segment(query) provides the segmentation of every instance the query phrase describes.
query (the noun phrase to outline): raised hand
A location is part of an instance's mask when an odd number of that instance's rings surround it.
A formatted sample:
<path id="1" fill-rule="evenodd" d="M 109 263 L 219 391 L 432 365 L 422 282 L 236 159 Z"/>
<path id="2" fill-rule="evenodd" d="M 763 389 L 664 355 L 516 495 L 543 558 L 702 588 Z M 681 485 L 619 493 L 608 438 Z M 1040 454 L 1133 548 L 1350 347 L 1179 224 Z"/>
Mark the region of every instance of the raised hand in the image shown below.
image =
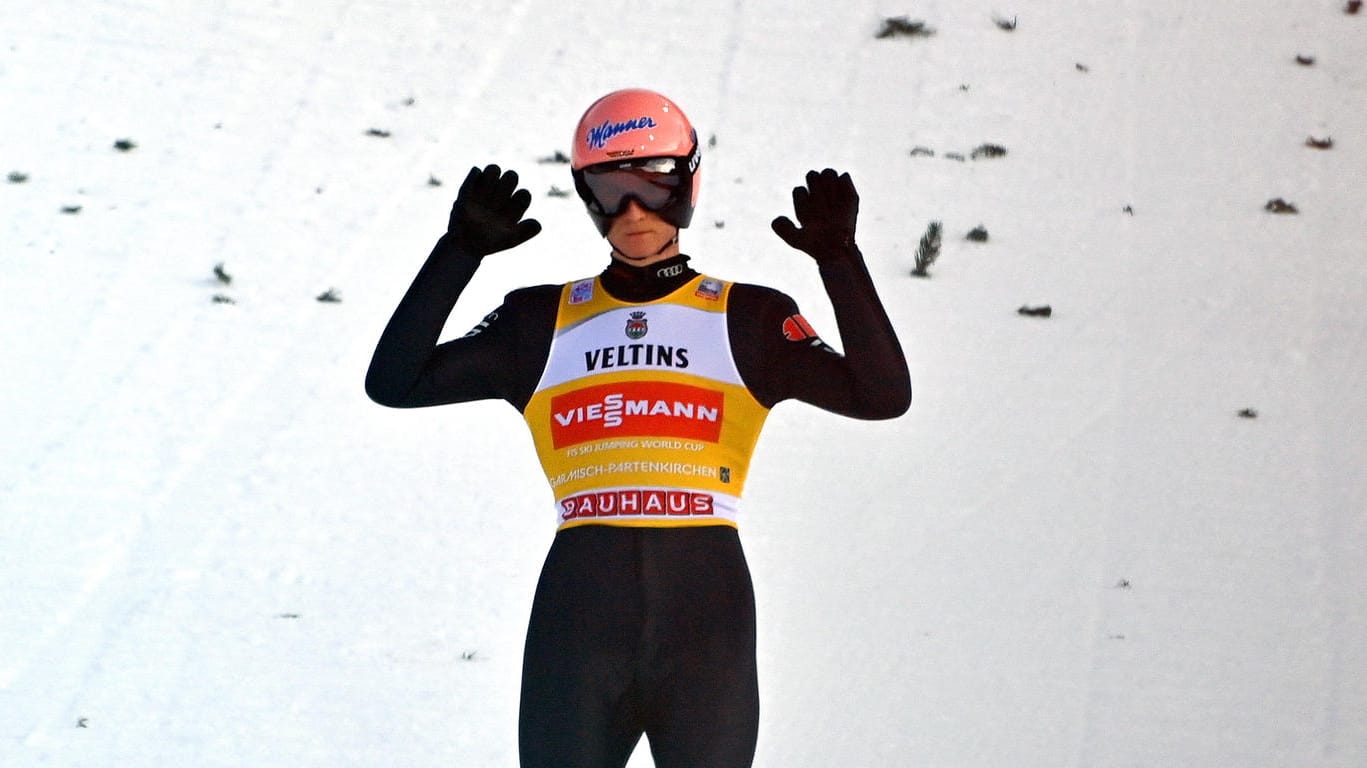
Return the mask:
<path id="1" fill-rule="evenodd" d="M 856 249 L 854 240 L 859 198 L 850 175 L 827 168 L 821 172 L 809 171 L 806 176 L 806 186 L 794 187 L 792 195 L 797 224 L 786 216 L 779 216 L 773 220 L 772 227 L 776 234 L 792 247 L 807 253 L 818 261 L 842 257 Z"/>
<path id="2" fill-rule="evenodd" d="M 518 189 L 518 174 L 511 170 L 504 172 L 496 165 L 489 165 L 484 168 L 472 168 L 461 186 L 451 212 L 448 224 L 448 235 L 457 246 L 478 257 L 519 246 L 542 231 L 540 223 L 534 219 L 522 219 L 531 204 L 531 193 L 525 189 Z"/>

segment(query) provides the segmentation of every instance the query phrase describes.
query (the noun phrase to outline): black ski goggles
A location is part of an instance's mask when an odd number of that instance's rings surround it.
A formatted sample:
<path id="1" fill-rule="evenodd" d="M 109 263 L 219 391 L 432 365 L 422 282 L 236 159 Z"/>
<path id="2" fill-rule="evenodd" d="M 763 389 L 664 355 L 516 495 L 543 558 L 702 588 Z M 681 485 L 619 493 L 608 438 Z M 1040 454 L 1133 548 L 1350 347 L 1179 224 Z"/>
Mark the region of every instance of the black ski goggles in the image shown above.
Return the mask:
<path id="1" fill-rule="evenodd" d="M 644 209 L 659 213 L 677 203 L 682 194 L 691 194 L 691 185 L 686 183 L 690 175 L 685 168 L 683 159 L 671 157 L 654 157 L 618 162 L 604 163 L 587 167 L 578 174 L 579 193 L 591 212 L 612 218 L 622 212 L 630 199 L 635 199 Z"/>

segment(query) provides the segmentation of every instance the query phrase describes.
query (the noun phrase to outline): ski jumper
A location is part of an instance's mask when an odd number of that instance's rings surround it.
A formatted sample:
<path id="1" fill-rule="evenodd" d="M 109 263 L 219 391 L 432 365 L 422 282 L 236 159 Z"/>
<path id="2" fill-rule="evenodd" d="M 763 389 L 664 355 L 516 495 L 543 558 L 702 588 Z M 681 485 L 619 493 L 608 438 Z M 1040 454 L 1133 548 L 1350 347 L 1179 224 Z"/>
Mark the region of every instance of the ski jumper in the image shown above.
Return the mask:
<path id="1" fill-rule="evenodd" d="M 753 761 L 758 724 L 754 594 L 737 530 L 741 491 L 755 441 L 770 407 L 787 398 L 859 418 L 888 418 L 904 412 L 910 397 L 905 360 L 857 250 L 849 259 L 823 261 L 819 268 L 840 327 L 845 354 L 838 354 L 816 335 L 789 297 L 770 288 L 717 280 L 692 271 L 683 255 L 641 269 L 615 262 L 597 278 L 516 290 L 465 337 L 437 344 L 445 320 L 479 263 L 443 238 L 404 297 L 378 343 L 367 379 L 367 394 L 384 406 L 417 407 L 486 398 L 504 398 L 523 413 L 552 490 L 556 532 L 536 589 L 524 651 L 519 736 L 523 767 L 592 768 L 624 765 L 644 733 L 657 766 L 664 768 L 743 768 Z"/>

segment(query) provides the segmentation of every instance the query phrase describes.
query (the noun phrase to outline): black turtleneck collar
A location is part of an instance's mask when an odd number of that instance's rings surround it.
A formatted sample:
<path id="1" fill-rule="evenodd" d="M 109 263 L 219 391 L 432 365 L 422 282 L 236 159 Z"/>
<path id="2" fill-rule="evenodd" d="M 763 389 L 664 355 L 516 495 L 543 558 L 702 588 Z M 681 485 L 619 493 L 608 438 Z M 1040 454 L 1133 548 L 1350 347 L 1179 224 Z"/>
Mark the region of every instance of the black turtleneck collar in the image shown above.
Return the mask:
<path id="1" fill-rule="evenodd" d="M 690 257 L 682 254 L 642 267 L 630 265 L 615 258 L 600 276 L 603 287 L 615 298 L 630 302 L 644 302 L 658 299 L 672 292 L 698 275 L 687 263 Z"/>

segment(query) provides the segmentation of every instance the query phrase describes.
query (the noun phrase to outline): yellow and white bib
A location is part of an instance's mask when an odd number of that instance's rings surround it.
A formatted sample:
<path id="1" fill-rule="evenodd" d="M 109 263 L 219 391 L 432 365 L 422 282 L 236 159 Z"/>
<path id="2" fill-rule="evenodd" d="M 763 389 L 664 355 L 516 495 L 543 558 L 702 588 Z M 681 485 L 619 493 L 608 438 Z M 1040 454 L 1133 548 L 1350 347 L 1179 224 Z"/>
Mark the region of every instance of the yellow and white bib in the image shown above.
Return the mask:
<path id="1" fill-rule="evenodd" d="M 562 289 L 555 332 L 544 372 L 523 412 L 556 501 L 557 525 L 562 528 L 586 524 L 668 527 L 699 525 L 736 525 L 739 501 L 753 449 L 768 412 L 742 383 L 730 346 L 725 313 L 731 284 L 700 275 L 664 298 L 645 303 L 626 303 L 610 296 L 596 277 L 566 284 Z"/>

